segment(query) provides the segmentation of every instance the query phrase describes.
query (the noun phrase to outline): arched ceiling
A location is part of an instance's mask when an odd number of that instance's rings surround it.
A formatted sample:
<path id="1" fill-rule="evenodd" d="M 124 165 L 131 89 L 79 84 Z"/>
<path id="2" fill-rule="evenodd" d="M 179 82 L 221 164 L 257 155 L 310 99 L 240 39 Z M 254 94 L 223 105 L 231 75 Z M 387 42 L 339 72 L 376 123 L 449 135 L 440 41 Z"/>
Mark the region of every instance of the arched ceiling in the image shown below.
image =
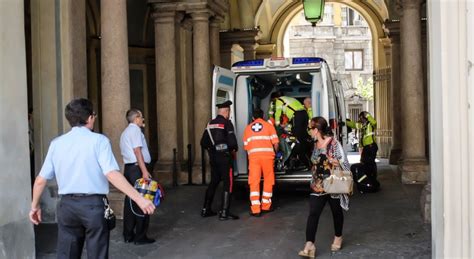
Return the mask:
<path id="1" fill-rule="evenodd" d="M 289 23 L 294 16 L 302 10 L 303 6 L 301 0 L 261 0 L 258 8 L 255 13 L 255 21 L 254 26 L 259 28 L 259 44 L 263 47 L 266 45 L 272 45 L 276 46 L 276 52 L 272 54 L 280 56 L 283 54 L 283 37 Z M 373 39 L 374 63 L 375 67 L 383 67 L 387 65 L 387 61 L 384 52 L 384 44 L 382 41 L 386 36 L 383 27 L 383 22 L 389 19 L 389 11 L 384 0 L 367 0 L 363 1 L 345 0 L 328 0 L 325 2 L 335 2 L 344 4 L 354 9 L 362 15 L 368 23 L 371 30 Z M 251 0 L 238 0 L 241 1 L 253 1 Z"/>
<path id="2" fill-rule="evenodd" d="M 256 13 L 255 20 L 255 26 L 260 28 L 261 33 L 260 38 L 260 43 L 275 43 L 276 38 L 274 37 L 279 33 L 274 31 L 280 29 L 280 25 L 285 23 L 285 20 L 290 19 L 298 12 L 302 9 L 302 1 L 288 0 L 263 0 L 260 5 Z M 382 23 L 389 18 L 388 8 L 383 0 L 370 0 L 362 1 L 340 0 L 327 0 L 327 2 L 336 2 L 348 5 L 349 6 L 361 13 L 368 22 L 377 23 Z"/>

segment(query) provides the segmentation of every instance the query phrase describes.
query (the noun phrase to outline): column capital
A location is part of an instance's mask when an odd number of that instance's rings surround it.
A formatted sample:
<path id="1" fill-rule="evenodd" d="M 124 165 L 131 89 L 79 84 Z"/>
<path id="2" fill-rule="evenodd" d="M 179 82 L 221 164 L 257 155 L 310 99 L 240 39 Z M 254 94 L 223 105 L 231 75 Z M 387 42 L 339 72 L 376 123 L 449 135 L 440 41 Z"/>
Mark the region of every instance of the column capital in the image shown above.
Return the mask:
<path id="1" fill-rule="evenodd" d="M 183 29 L 188 31 L 192 31 L 193 25 L 192 19 L 190 18 L 186 18 L 182 21 L 181 25 Z"/>
<path id="2" fill-rule="evenodd" d="M 398 21 L 390 21 L 388 20 L 384 22 L 383 26 L 388 36 L 392 42 L 393 43 L 399 43 L 400 38 L 400 22 Z"/>
<path id="3" fill-rule="evenodd" d="M 419 9 L 421 8 L 421 4 L 425 2 L 425 0 L 396 0 L 397 9 L 399 8 L 404 10 L 413 9 Z"/>
<path id="4" fill-rule="evenodd" d="M 202 9 L 203 10 L 198 10 L 190 12 L 190 14 L 192 18 L 193 22 L 195 22 L 204 21 L 209 22 L 209 18 L 210 18 L 212 14 L 210 10 Z"/>
<path id="5" fill-rule="evenodd" d="M 175 21 L 175 23 L 179 24 L 184 21 L 185 13 L 183 12 L 176 12 L 174 17 Z"/>
<path id="6" fill-rule="evenodd" d="M 176 16 L 176 12 L 174 11 L 163 11 L 155 7 L 151 15 L 154 20 L 155 23 L 171 23 L 175 22 Z"/>
<path id="7" fill-rule="evenodd" d="M 218 16 L 214 16 L 210 21 L 210 25 L 211 27 L 215 27 L 220 28 L 221 25 L 224 21 L 225 20 L 224 17 Z"/>

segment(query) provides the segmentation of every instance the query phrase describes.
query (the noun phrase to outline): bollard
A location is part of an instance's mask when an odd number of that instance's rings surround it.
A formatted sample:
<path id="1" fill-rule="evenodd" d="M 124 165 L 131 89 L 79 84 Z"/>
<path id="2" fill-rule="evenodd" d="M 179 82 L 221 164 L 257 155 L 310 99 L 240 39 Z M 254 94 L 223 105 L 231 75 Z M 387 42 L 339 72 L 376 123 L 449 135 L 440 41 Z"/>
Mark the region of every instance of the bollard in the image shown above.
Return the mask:
<path id="1" fill-rule="evenodd" d="M 187 145 L 188 157 L 187 165 L 188 175 L 188 183 L 185 185 L 195 185 L 192 182 L 192 148 L 191 144 L 189 144 Z"/>
<path id="2" fill-rule="evenodd" d="M 173 150 L 173 163 L 172 180 L 172 186 L 174 187 L 178 186 L 178 174 L 177 157 L 177 150 L 175 147 Z"/>
<path id="3" fill-rule="evenodd" d="M 202 185 L 206 185 L 206 161 L 205 157 L 206 153 L 204 148 L 202 146 L 201 148 L 201 163 L 202 167 L 201 165 L 202 171 Z"/>

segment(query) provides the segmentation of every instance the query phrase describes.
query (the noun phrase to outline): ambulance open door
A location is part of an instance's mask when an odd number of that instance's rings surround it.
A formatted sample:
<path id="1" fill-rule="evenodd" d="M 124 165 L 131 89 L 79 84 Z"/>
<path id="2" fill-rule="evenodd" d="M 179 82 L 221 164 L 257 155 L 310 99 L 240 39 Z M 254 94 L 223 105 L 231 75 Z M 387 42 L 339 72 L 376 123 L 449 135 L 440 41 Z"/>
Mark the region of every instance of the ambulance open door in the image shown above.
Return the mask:
<path id="1" fill-rule="evenodd" d="M 247 157 L 244 149 L 243 148 L 243 143 L 242 139 L 244 130 L 249 121 L 249 113 L 248 109 L 249 103 L 248 85 L 243 86 L 237 85 L 237 75 L 229 70 L 221 67 L 215 66 L 213 73 L 212 105 L 212 117 L 217 116 L 217 111 L 216 104 L 224 102 L 226 100 L 230 100 L 234 103 L 231 107 L 231 113 L 230 118 L 234 126 L 236 136 L 239 149 L 236 156 L 236 160 L 234 162 L 234 175 L 247 173 Z"/>

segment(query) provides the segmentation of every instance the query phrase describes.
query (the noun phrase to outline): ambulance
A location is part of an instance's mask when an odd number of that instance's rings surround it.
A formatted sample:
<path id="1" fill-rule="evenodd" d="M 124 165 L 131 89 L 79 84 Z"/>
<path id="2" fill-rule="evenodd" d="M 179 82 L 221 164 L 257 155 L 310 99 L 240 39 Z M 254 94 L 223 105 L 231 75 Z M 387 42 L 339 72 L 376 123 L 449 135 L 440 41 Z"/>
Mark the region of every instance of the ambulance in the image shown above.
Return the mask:
<path id="1" fill-rule="evenodd" d="M 267 116 L 270 105 L 270 97 L 273 92 L 280 91 L 283 95 L 297 98 L 302 104 L 305 97 L 311 97 L 313 117 L 321 116 L 327 119 L 334 133 L 342 144 L 347 146 L 347 130 L 344 125 L 346 113 L 342 85 L 333 82 L 328 64 L 323 58 L 315 57 L 295 57 L 291 58 L 279 58 L 248 60 L 233 63 L 231 70 L 216 66 L 213 71 L 212 108 L 213 119 L 217 114 L 216 104 L 229 100 L 233 102 L 230 118 L 234 126 L 239 147 L 234 164 L 233 170 L 236 182 L 246 182 L 248 178 L 248 161 L 246 152 L 243 147 L 242 139 L 245 127 L 252 121 L 252 109 L 259 106 Z M 275 182 L 306 183 L 311 180 L 311 171 L 298 171 L 281 168 L 275 171 Z"/>

